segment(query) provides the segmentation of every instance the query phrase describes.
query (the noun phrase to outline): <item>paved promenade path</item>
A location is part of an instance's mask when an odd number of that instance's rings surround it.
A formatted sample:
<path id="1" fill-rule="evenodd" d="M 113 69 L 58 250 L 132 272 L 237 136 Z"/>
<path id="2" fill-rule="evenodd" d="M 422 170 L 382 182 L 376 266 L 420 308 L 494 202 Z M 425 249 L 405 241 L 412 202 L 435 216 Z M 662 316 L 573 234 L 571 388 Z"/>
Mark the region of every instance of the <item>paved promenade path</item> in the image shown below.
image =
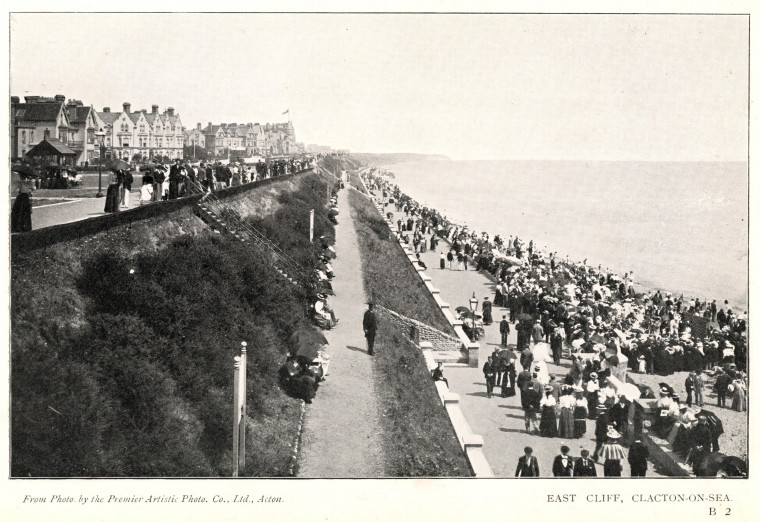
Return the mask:
<path id="1" fill-rule="evenodd" d="M 66 198 L 70 201 L 37 207 L 34 207 L 32 211 L 32 229 L 36 230 L 56 225 L 78 221 L 104 215 L 105 198 L 88 198 Z M 130 208 L 134 208 L 139 205 L 139 191 L 132 189 L 130 197 Z M 32 196 L 33 200 L 35 196 L 33 192 Z"/>
<path id="2" fill-rule="evenodd" d="M 329 302 L 340 321 L 337 328 L 324 332 L 329 342 L 327 350 L 331 357 L 328 376 L 320 387 L 312 404 L 307 405 L 297 477 L 323 478 L 384 477 L 380 438 L 381 431 L 376 396 L 373 389 L 372 357 L 367 354 L 362 322 L 366 299 L 364 295 L 360 256 L 355 228 L 349 210 L 348 191 L 344 189 L 339 192 L 339 224 L 336 228 L 336 258 L 332 262 L 335 275 L 332 285 L 336 295 L 329 298 Z"/>
<path id="3" fill-rule="evenodd" d="M 480 339 L 479 369 L 457 366 L 445 367 L 444 375 L 448 379 L 450 391 L 459 395 L 461 408 L 474 433 L 484 437 L 483 451 L 496 477 L 513 477 L 518 459 L 522 455 L 524 446 L 531 446 L 539 462 L 541 476 L 552 476 L 551 469 L 554 457 L 560 453 L 560 446 L 564 444 L 571 448 L 570 455 L 577 458 L 585 447 L 592 455 L 595 447 L 595 421 L 587 420 L 586 436 L 580 439 L 547 438 L 525 433 L 524 418 L 520 403 L 520 391 L 514 397 L 504 398 L 499 397 L 500 388 L 496 388 L 494 398 L 488 399 L 482 367 L 488 357 L 500 344 L 499 321 L 509 311 L 505 308 L 493 306 L 492 313 L 494 323 L 485 327 L 485 337 Z M 469 307 L 469 300 L 474 292 L 479 302 L 478 311 L 486 295 L 492 303 L 495 295 L 495 285 L 490 277 L 474 270 L 468 265 L 468 271 L 444 269 L 439 268 L 440 251 L 447 253 L 449 249 L 448 243 L 440 241 L 436 252 L 429 251 L 420 255 L 427 268 L 426 274 L 431 277 L 433 285 L 440 290 L 442 299 L 450 304 L 452 310 L 459 306 Z M 570 360 L 563 359 L 560 366 L 548 363 L 549 371 L 561 383 L 570 368 Z M 517 337 L 514 324 L 510 324 L 511 331 L 508 342 L 514 349 Z M 661 476 L 651 462 L 646 476 Z M 623 464 L 623 476 L 630 476 L 630 468 L 626 460 Z M 399 219 L 406 220 L 406 216 L 402 213 L 394 213 L 393 222 Z M 597 465 L 597 476 L 603 476 L 603 466 Z M 516 361 L 517 374 L 521 371 L 520 362 Z M 388 205 L 386 211 L 395 211 L 395 206 Z"/>

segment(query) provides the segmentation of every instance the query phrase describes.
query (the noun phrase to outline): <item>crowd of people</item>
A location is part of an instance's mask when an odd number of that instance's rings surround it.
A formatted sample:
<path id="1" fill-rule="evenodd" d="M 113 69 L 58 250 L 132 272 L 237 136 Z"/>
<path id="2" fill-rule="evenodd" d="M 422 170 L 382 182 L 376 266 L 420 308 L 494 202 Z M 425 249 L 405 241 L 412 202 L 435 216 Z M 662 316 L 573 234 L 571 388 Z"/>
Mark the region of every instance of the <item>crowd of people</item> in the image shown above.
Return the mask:
<path id="1" fill-rule="evenodd" d="M 594 431 L 597 443 L 592 460 L 607 459 L 618 451 L 605 446 L 609 443 L 628 447 L 632 473 L 646 474 L 645 453 L 635 441 L 629 413 L 633 398 L 657 398 L 653 389 L 646 387 L 619 386 L 628 371 L 668 376 L 678 372 L 690 372 L 684 383 L 688 396 L 682 399 L 670 386 L 659 390 L 661 399 L 667 397 L 675 405 L 657 403 L 655 431 L 672 442 L 695 467 L 705 454 L 718 450 L 722 426 L 718 416 L 702 408 L 708 372 L 713 379 L 719 407 L 726 407 L 726 396 L 732 397 L 731 408 L 744 412 L 747 400 L 747 313 L 737 314 L 725 302 L 699 300 L 638 286 L 631 271 L 621 277 L 608 270 L 559 258 L 556 253 L 539 252 L 533 244 L 511 236 L 506 240 L 457 225 L 433 209 L 415 202 L 387 179 L 370 171 L 365 177 L 368 186 L 405 218 L 395 222 L 404 241 L 420 253 L 429 248 L 440 253 L 440 269 L 489 271 L 497 283 L 493 303 L 510 311 L 499 324 L 502 343 L 483 366 L 488 398 L 493 397 L 495 387 L 501 387 L 501 397 L 509 397 L 520 391 L 526 431 L 545 437 L 577 438 L 585 435 L 587 419 L 595 421 Z M 547 371 L 546 362 L 559 363 L 564 356 L 571 361 L 569 373 L 559 381 Z M 490 301 L 484 300 L 483 325 L 491 323 Z M 513 327 L 517 333 L 516 349 L 507 346 L 506 339 Z M 619 466 L 605 464 L 605 476 L 620 476 Z M 443 249 L 436 248 L 443 239 L 449 246 Z M 682 405 L 691 417 L 682 416 Z"/>

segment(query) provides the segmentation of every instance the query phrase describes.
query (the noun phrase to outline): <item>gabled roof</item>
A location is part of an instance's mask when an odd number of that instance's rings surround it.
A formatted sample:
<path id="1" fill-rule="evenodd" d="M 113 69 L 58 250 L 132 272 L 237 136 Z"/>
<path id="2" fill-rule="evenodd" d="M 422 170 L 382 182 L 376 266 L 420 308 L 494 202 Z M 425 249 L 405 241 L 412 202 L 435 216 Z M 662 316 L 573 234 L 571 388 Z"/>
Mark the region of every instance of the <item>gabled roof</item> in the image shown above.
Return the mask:
<path id="1" fill-rule="evenodd" d="M 89 115 L 92 108 L 91 106 L 70 106 L 66 106 L 69 118 L 71 124 L 86 124 Z"/>
<path id="2" fill-rule="evenodd" d="M 27 154 L 28 155 L 36 156 L 55 155 L 74 156 L 78 154 L 78 153 L 70 148 L 58 139 L 46 138 L 45 139 L 33 147 Z"/>
<path id="3" fill-rule="evenodd" d="M 56 121 L 64 103 L 59 101 L 43 101 L 32 103 L 23 103 L 16 105 L 16 110 L 14 116 L 21 120 L 32 121 Z"/>
<path id="4" fill-rule="evenodd" d="M 97 112 L 97 116 L 102 120 L 104 124 L 109 125 L 113 125 L 114 122 L 120 117 L 121 113 L 109 112 Z"/>
<path id="5" fill-rule="evenodd" d="M 151 126 L 153 126 L 156 120 L 158 115 L 154 113 L 149 113 L 144 110 L 142 111 L 144 115 L 146 119 Z"/>
<path id="6" fill-rule="evenodd" d="M 136 111 L 138 112 L 127 113 L 129 117 L 135 125 L 138 122 L 142 113 L 141 111 Z"/>

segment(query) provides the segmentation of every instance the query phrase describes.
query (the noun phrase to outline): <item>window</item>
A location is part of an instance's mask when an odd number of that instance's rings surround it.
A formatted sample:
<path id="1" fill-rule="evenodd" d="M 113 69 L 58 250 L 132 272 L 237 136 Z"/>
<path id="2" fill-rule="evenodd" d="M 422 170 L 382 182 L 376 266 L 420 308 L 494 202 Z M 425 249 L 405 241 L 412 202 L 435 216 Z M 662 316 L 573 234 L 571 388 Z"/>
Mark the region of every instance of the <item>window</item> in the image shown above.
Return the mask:
<path id="1" fill-rule="evenodd" d="M 26 144 L 26 131 L 24 130 L 22 130 L 22 136 L 21 134 L 22 140 L 22 144 Z"/>
<path id="2" fill-rule="evenodd" d="M 30 142 L 34 143 L 34 130 L 30 130 Z"/>
<path id="3" fill-rule="evenodd" d="M 129 127 L 127 123 L 122 123 L 121 126 L 121 131 L 123 132 L 127 132 L 129 131 Z"/>
<path id="4" fill-rule="evenodd" d="M 139 128 L 139 131 L 142 133 L 146 132 L 145 131 L 145 125 L 143 124 L 141 124 Z"/>

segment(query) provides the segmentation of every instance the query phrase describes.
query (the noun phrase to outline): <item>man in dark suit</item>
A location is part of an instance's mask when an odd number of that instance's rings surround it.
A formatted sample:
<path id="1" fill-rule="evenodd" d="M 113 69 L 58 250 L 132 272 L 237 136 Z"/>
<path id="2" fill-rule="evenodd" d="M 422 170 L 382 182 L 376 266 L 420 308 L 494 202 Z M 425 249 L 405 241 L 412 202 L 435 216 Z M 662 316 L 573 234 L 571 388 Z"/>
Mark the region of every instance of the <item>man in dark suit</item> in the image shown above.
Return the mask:
<path id="1" fill-rule="evenodd" d="M 501 345 L 507 348 L 508 342 L 508 336 L 510 332 L 510 327 L 509 322 L 506 315 L 503 315 L 503 318 L 499 325 L 500 329 L 501 339 Z"/>
<path id="2" fill-rule="evenodd" d="M 515 477 L 539 477 L 539 468 L 537 460 L 532 454 L 532 447 L 525 447 L 524 449 L 525 455 L 519 458 L 517 468 L 515 473 Z"/>
<path id="3" fill-rule="evenodd" d="M 574 477 L 596 477 L 597 475 L 596 469 L 594 461 L 589 458 L 589 451 L 584 448 L 581 452 L 581 456 L 575 462 L 573 474 Z"/>
<path id="4" fill-rule="evenodd" d="M 526 348 L 521 352 L 520 357 L 520 363 L 523 369 L 530 371 L 531 370 L 531 366 L 534 360 L 534 354 L 527 345 Z"/>
<path id="5" fill-rule="evenodd" d="M 496 372 L 495 365 L 491 356 L 489 356 L 486 362 L 483 367 L 483 372 L 486 380 L 487 392 L 487 397 L 491 398 L 493 394 L 493 390 L 495 382 L 495 376 Z"/>
<path id="6" fill-rule="evenodd" d="M 715 369 L 717 374 L 713 388 L 717 395 L 717 405 L 720 407 L 726 407 L 726 397 L 729 384 L 731 384 L 732 380 L 730 376 L 726 373 L 719 367 Z"/>
<path id="7" fill-rule="evenodd" d="M 365 336 L 367 340 L 368 354 L 372 356 L 374 353 L 374 343 L 377 327 L 377 320 L 374 311 L 374 303 L 368 303 L 368 309 L 365 313 L 363 319 L 363 328 Z"/>
<path id="8" fill-rule="evenodd" d="M 640 438 L 636 438 L 629 448 L 628 460 L 631 468 L 631 477 L 645 477 L 648 465 L 647 460 L 649 456 L 648 448 L 644 445 Z"/>
<path id="9" fill-rule="evenodd" d="M 570 448 L 564 445 L 561 448 L 561 454 L 555 457 L 552 470 L 555 477 L 568 477 L 572 476 L 574 464 L 572 459 L 569 454 Z"/>
<path id="10" fill-rule="evenodd" d="M 528 369 L 524 368 L 519 374 L 516 381 L 517 386 L 520 390 L 521 394 L 521 405 L 524 410 L 527 404 L 528 395 L 527 394 L 528 387 L 530 384 L 531 379 L 531 375 Z"/>

